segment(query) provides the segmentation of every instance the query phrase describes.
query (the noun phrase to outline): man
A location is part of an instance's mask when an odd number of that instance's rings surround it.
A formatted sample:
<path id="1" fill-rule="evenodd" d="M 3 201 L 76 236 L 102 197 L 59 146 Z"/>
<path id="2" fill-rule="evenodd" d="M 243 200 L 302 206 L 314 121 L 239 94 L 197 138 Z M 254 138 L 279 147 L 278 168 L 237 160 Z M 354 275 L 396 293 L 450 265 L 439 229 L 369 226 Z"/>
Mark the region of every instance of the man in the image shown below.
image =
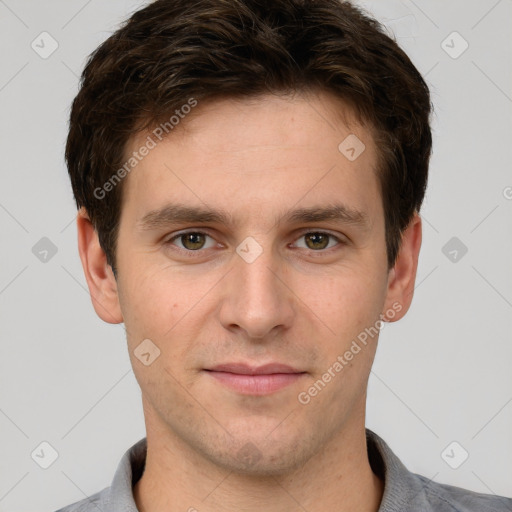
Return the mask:
<path id="1" fill-rule="evenodd" d="M 408 471 L 379 436 L 365 427 L 366 388 L 381 325 L 404 317 L 412 299 L 421 239 L 420 209 L 425 191 L 432 140 L 429 122 L 431 106 L 427 85 L 408 58 L 374 21 L 347 2 L 336 0 L 198 0 L 158 0 L 136 13 L 90 57 L 72 110 L 66 156 L 78 210 L 77 223 L 80 255 L 96 313 L 107 323 L 124 323 L 133 370 L 142 391 L 147 436 L 125 453 L 110 487 L 61 511 L 319 511 L 511 511 L 512 500 L 439 484 Z"/>

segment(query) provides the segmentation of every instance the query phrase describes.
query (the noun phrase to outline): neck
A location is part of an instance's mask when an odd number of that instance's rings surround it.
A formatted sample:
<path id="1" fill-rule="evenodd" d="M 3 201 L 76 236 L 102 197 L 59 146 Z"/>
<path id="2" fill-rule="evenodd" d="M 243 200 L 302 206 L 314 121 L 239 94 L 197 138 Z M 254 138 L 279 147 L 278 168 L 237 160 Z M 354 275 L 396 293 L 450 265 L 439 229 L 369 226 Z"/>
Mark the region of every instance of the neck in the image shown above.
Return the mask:
<path id="1" fill-rule="evenodd" d="M 230 512 L 242 510 L 249 512 L 265 510 L 269 512 L 299 511 L 318 512 L 328 510 L 340 512 L 377 512 L 382 498 L 384 484 L 372 471 L 368 460 L 363 411 L 359 418 L 327 443 L 323 448 L 301 468 L 290 473 L 274 476 L 257 476 L 238 474 L 221 467 L 206 459 L 168 429 L 146 417 L 147 440 L 147 455 L 144 474 L 134 487 L 134 497 L 139 512 L 154 512 L 166 510 L 180 510 L 192 512 Z"/>

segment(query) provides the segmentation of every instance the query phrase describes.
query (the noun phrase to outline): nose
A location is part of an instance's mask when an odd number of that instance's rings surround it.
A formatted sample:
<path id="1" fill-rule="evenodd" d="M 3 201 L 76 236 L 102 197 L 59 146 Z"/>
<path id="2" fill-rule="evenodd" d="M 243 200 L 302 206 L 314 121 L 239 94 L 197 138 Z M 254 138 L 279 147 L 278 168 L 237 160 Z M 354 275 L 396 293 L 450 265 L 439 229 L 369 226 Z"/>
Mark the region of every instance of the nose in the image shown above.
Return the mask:
<path id="1" fill-rule="evenodd" d="M 220 310 L 220 320 L 225 329 L 232 331 L 241 331 L 246 338 L 261 341 L 275 335 L 279 332 L 290 327 L 294 316 L 294 296 L 292 291 L 286 283 L 286 274 L 284 264 L 278 261 L 269 250 L 261 253 L 254 261 L 249 262 L 235 253 L 232 271 L 227 275 L 224 284 L 223 300 Z"/>

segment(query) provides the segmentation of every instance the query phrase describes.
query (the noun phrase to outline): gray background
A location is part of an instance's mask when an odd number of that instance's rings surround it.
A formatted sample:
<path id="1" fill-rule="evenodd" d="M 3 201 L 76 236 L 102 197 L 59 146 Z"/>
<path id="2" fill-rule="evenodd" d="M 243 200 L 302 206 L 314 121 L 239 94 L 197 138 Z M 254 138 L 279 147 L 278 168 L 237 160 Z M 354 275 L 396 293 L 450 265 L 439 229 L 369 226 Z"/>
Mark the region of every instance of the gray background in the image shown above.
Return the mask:
<path id="1" fill-rule="evenodd" d="M 401 322 L 384 327 L 369 387 L 367 425 L 382 436 L 410 469 L 433 479 L 478 491 L 512 496 L 512 374 L 511 369 L 512 285 L 512 207 L 511 40 L 512 0 L 451 1 L 441 0 L 363 2 L 391 30 L 430 84 L 435 108 L 434 149 L 428 193 L 423 212 L 424 236 L 415 297 L 411 310 Z M 49 1 L 0 0 L 0 37 L 3 61 L 0 71 L 0 168 L 2 185 L 0 189 L 0 380 L 0 512 L 51 511 L 109 486 L 122 453 L 145 434 L 139 391 L 131 369 L 122 326 L 105 324 L 94 314 L 77 251 L 74 203 L 63 158 L 69 108 L 87 55 L 141 2 L 124 0 L 53 0 Z M 49 449 L 39 444 L 46 440 L 59 454 L 47 470 L 38 465 L 51 462 Z M 59 44 L 54 53 L 43 59 L 31 46 L 48 53 L 52 44 L 45 31 Z M 43 255 L 48 246 L 47 237 L 58 251 Z M 455 245 L 442 249 L 453 236 Z M 470 455 L 462 464 L 464 449 Z M 463 256 L 461 243 L 469 250 Z"/>

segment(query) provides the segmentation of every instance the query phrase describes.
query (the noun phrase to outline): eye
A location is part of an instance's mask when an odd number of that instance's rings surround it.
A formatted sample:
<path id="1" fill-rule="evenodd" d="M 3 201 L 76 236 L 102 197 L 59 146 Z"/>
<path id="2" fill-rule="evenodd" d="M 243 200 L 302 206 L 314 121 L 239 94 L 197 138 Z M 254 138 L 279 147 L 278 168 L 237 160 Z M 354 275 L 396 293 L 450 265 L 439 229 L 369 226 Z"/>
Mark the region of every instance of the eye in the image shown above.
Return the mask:
<path id="1" fill-rule="evenodd" d="M 206 233 L 199 231 L 180 232 L 166 241 L 165 244 L 175 246 L 180 250 L 189 253 L 198 252 L 203 249 L 207 249 L 215 247 L 216 243 L 214 239 Z M 295 247 L 320 252 L 338 245 L 344 242 L 337 237 L 329 233 L 323 232 L 307 232 L 300 236 L 298 240 L 305 240 L 302 244 L 299 242 L 295 242 Z"/>
<path id="2" fill-rule="evenodd" d="M 205 233 L 196 231 L 190 231 L 188 232 L 183 232 L 174 236 L 166 242 L 167 244 L 178 245 L 179 248 L 190 252 L 193 251 L 197 251 L 201 249 L 207 249 L 215 246 L 215 242 L 212 237 Z M 206 245 L 206 239 L 211 239 L 210 246 Z M 179 242 L 182 245 L 174 244 L 175 241 Z"/>
<path id="3" fill-rule="evenodd" d="M 323 232 L 310 232 L 302 235 L 299 240 L 304 238 L 305 244 L 299 247 L 315 251 L 319 251 L 330 248 L 340 243 L 341 241 L 340 239 L 331 234 Z M 335 242 L 337 243 L 330 243 Z"/>

